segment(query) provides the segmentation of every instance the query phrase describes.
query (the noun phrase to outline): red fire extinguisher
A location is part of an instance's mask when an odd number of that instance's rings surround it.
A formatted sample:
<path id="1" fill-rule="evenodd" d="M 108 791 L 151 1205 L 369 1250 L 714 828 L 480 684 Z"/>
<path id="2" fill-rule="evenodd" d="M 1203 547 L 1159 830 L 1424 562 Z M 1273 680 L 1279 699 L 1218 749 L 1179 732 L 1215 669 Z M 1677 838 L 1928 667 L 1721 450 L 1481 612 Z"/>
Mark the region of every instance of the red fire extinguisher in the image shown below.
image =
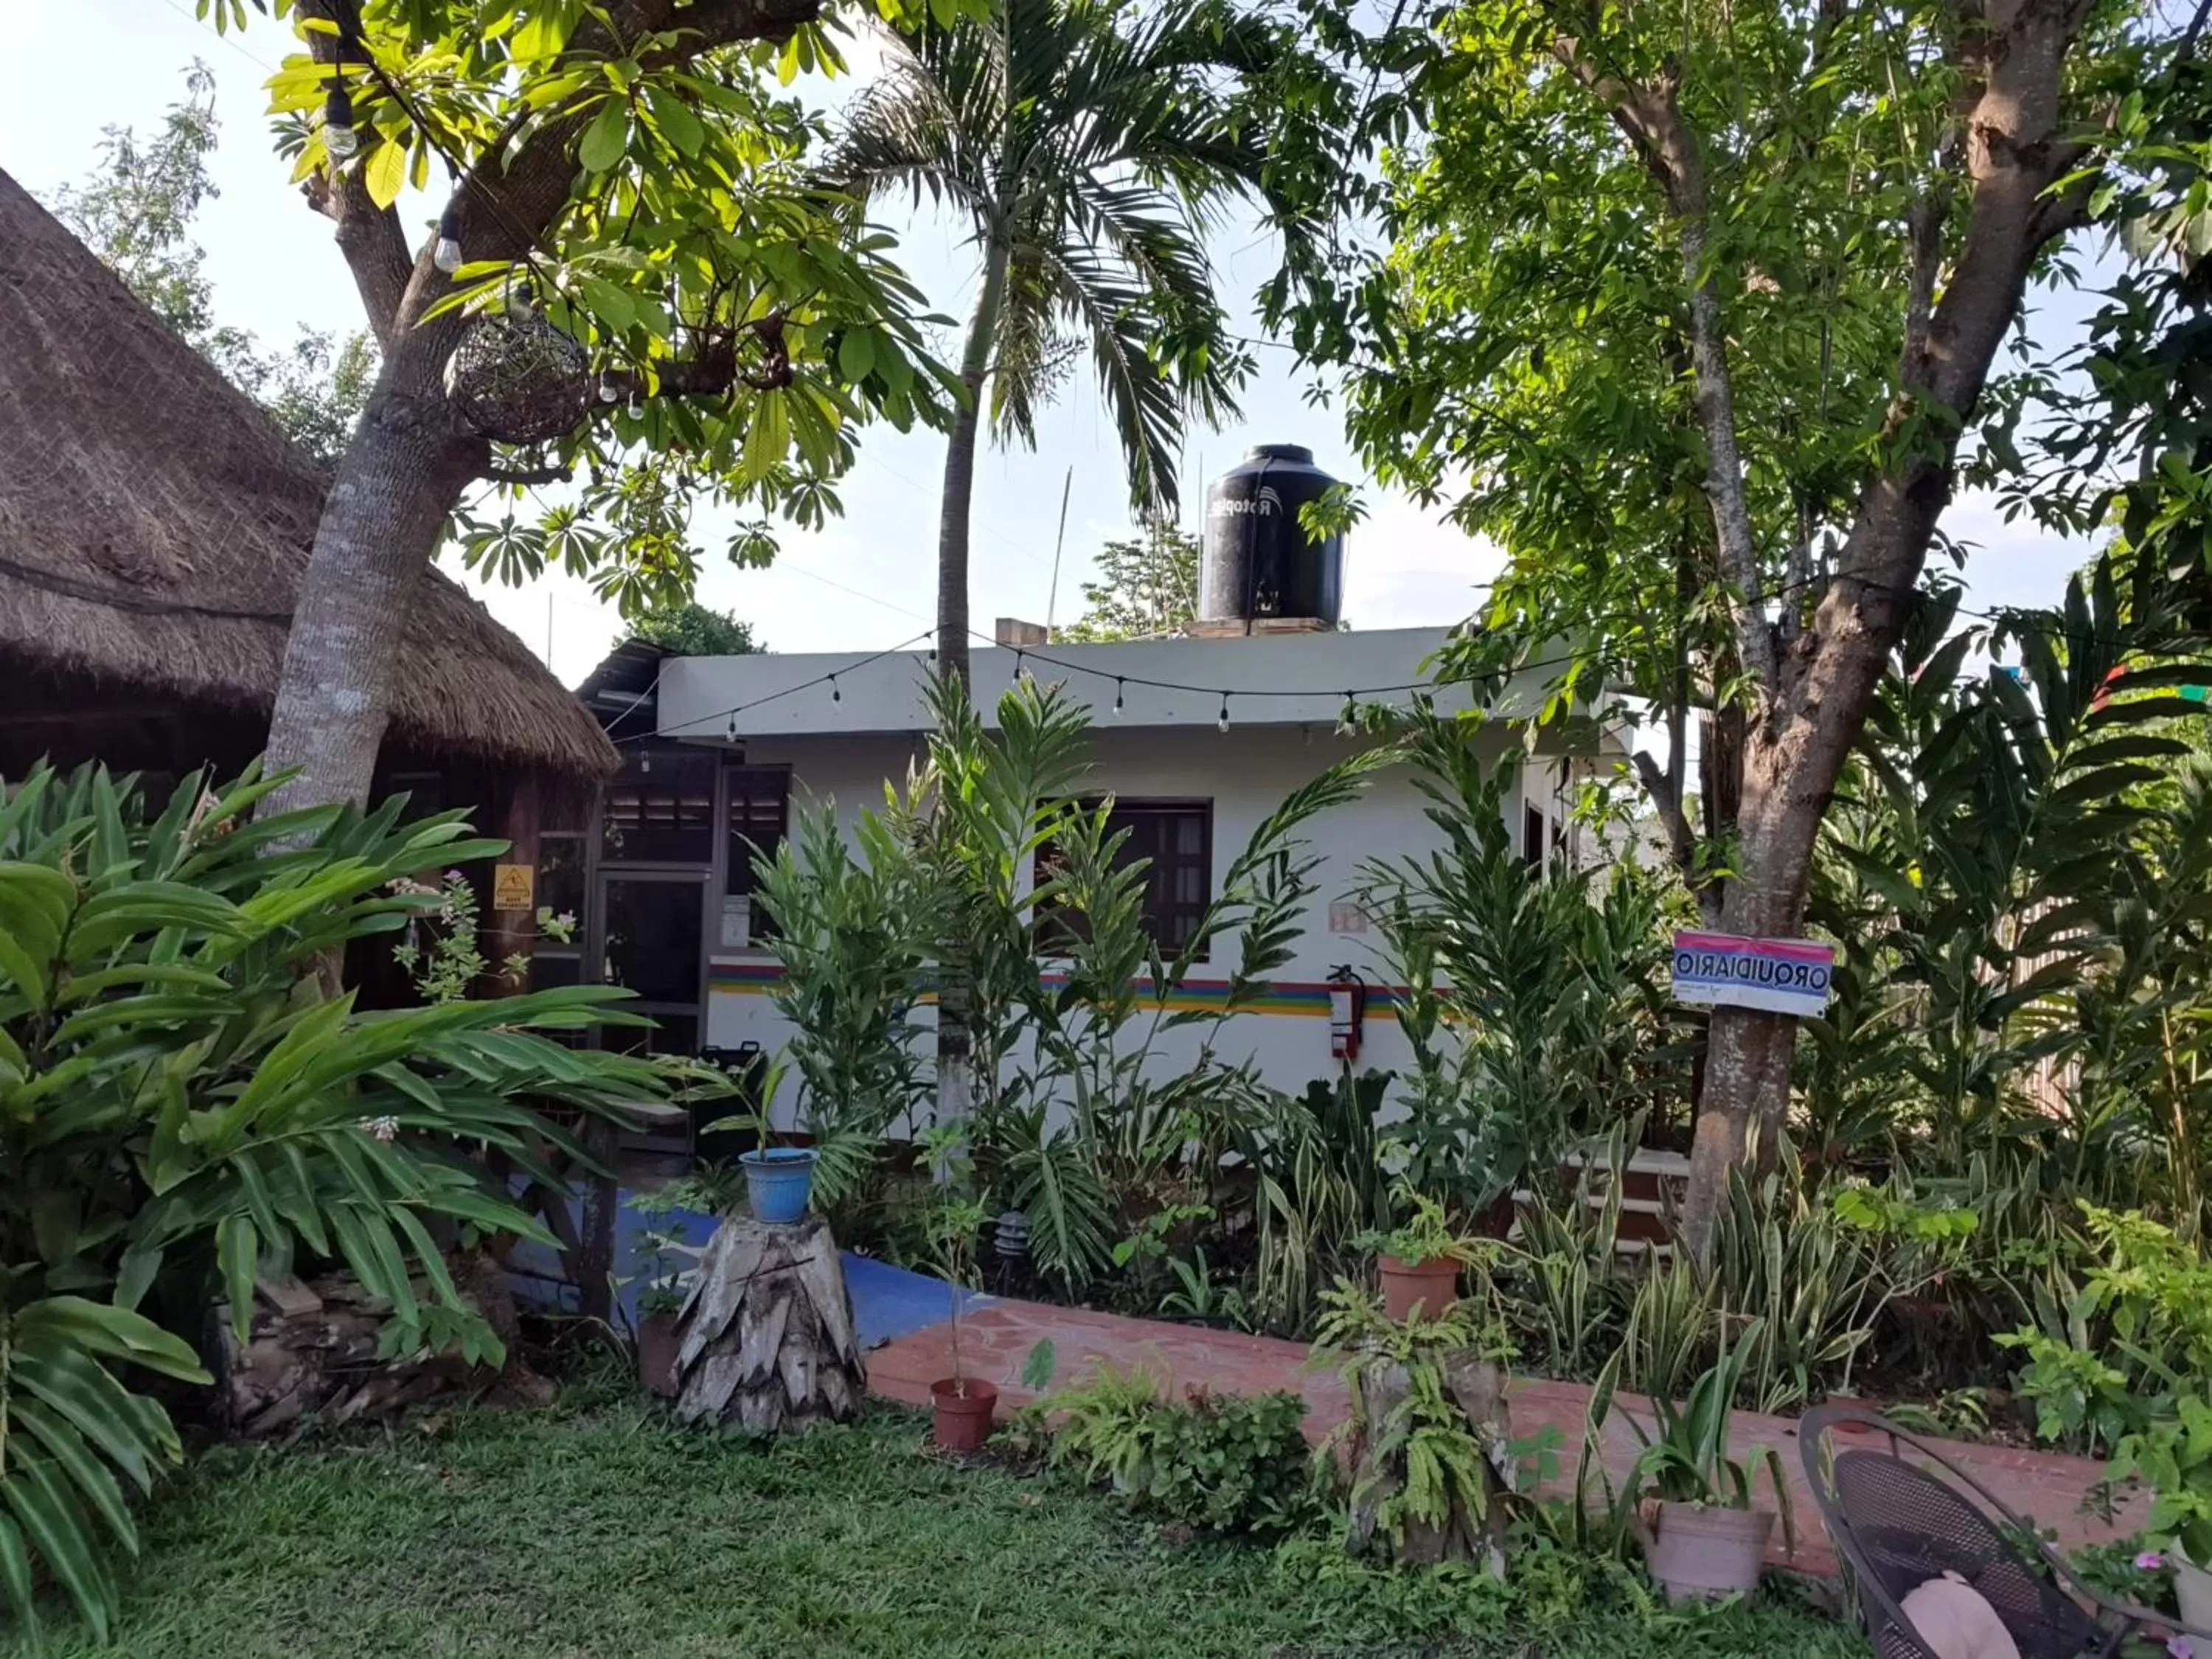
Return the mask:
<path id="1" fill-rule="evenodd" d="M 1355 969 L 1347 964 L 1335 967 L 1329 975 L 1331 1058 L 1348 1062 L 1357 1060 L 1362 1042 L 1368 988 Z"/>

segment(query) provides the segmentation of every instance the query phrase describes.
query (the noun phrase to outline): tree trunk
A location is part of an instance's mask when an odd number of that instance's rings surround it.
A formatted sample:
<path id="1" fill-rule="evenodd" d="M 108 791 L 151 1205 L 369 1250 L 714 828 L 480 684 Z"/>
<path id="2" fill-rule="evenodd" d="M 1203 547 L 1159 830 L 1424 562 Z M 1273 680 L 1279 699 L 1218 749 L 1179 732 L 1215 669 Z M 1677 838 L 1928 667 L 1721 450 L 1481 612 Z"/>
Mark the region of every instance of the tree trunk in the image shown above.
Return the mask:
<path id="1" fill-rule="evenodd" d="M 837 1247 L 826 1219 L 815 1215 L 791 1225 L 770 1225 L 740 1218 L 726 1220 L 714 1237 L 679 1317 L 677 1415 L 684 1421 L 719 1420 L 759 1434 L 852 1419 L 858 1413 L 866 1382 Z"/>
<path id="2" fill-rule="evenodd" d="M 983 417 L 984 398 L 1006 284 L 1009 253 L 1003 234 L 994 233 L 988 239 L 981 287 L 963 346 L 959 377 L 968 398 L 957 413 L 949 438 L 940 506 L 937 645 L 940 676 L 968 682 L 970 661 L 969 599 L 969 526 L 975 457 Z"/>
<path id="3" fill-rule="evenodd" d="M 1472 1350 L 1430 1359 L 1443 1369 L 1445 1391 L 1464 1418 L 1467 1430 L 1483 1447 L 1482 1498 L 1480 1508 L 1455 1500 L 1440 1522 L 1407 1518 L 1387 1533 L 1379 1513 L 1384 1503 L 1404 1493 L 1407 1478 L 1406 1448 L 1388 1444 L 1378 1428 L 1407 1400 L 1413 1384 L 1403 1363 L 1379 1355 L 1364 1364 L 1353 1379 L 1354 1411 L 1346 1428 L 1346 1449 L 1353 1492 L 1346 1535 L 1347 1548 L 1355 1555 L 1379 1547 L 1402 1565 L 1433 1565 L 1447 1560 L 1475 1565 L 1502 1577 L 1506 1527 L 1505 1498 L 1513 1492 L 1516 1475 L 1504 1378 L 1498 1368 Z"/>
<path id="4" fill-rule="evenodd" d="M 482 444 L 458 436 L 442 398 L 405 395 L 393 387 L 406 365 L 404 357 L 388 362 L 384 380 L 338 469 L 299 589 L 270 729 L 265 763 L 270 772 L 298 768 L 298 775 L 271 797 L 263 811 L 367 799 L 388 715 L 399 643 L 442 527 L 482 459 Z"/>
<path id="5" fill-rule="evenodd" d="M 969 552 L 970 514 L 976 448 L 981 428 L 984 397 L 1006 288 L 1010 253 L 1002 234 L 988 238 L 979 295 L 963 347 L 960 376 L 968 398 L 957 416 L 949 440 L 941 501 L 937 634 L 939 673 L 966 688 L 969 681 Z M 939 1122 L 957 1121 L 970 1112 L 974 1095 L 966 974 L 962 940 L 948 939 L 940 946 L 935 1034 L 937 1114 Z"/>
<path id="6" fill-rule="evenodd" d="M 1785 659 L 1786 690 L 1778 706 L 1757 721 L 1728 728 L 1726 742 L 1741 744 L 1740 765 L 1715 767 L 1716 774 L 1735 773 L 1741 793 L 1735 806 L 1738 868 L 1728 884 L 1721 921 L 1725 932 L 1755 937 L 1790 937 L 1802 930 L 1819 832 L 1906 612 L 1901 600 L 1836 604 L 1832 594 L 1812 633 L 1801 636 Z M 1778 1155 L 1789 1103 L 1796 1030 L 1795 1018 L 1757 1010 L 1719 1006 L 1711 1016 L 1689 1184 L 1680 1223 L 1684 1244 L 1693 1261 L 1707 1261 L 1729 1168 L 1742 1158 L 1756 1129 L 1762 1158 Z"/>

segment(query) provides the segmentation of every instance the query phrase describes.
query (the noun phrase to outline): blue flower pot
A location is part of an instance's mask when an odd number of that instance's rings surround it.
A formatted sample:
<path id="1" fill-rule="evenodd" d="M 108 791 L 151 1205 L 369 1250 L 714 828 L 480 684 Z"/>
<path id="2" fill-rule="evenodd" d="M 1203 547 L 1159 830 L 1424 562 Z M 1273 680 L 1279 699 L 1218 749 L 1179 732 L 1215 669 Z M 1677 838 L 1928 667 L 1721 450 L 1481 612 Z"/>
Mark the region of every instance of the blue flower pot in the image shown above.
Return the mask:
<path id="1" fill-rule="evenodd" d="M 739 1160 L 746 1177 L 750 1206 L 756 1219 L 765 1224 L 787 1224 L 801 1220 L 808 1207 L 816 1152 L 809 1148 L 771 1147 L 740 1154 Z"/>

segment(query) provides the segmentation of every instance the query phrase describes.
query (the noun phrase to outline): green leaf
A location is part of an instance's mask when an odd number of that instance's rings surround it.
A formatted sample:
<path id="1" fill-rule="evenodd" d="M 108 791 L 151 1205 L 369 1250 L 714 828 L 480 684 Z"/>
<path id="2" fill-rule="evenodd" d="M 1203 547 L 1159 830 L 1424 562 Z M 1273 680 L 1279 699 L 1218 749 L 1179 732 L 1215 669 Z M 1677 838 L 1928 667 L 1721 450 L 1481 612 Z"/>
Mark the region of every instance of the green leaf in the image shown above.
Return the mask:
<path id="1" fill-rule="evenodd" d="M 595 318 L 605 326 L 617 331 L 627 331 L 635 324 L 638 315 L 636 302 L 628 292 L 603 278 L 579 274 L 574 281 Z"/>
<path id="2" fill-rule="evenodd" d="M 838 370 L 848 382 L 858 383 L 866 380 L 872 370 L 875 360 L 873 331 L 864 328 L 854 328 L 846 332 L 838 343 Z"/>
<path id="3" fill-rule="evenodd" d="M 686 156 L 697 157 L 705 143 L 707 131 L 696 115 L 680 99 L 649 83 L 643 92 L 653 120 L 672 145 Z"/>
<path id="4" fill-rule="evenodd" d="M 374 204 L 380 209 L 390 208 L 398 198 L 405 181 L 407 153 L 404 145 L 388 140 L 379 144 L 371 153 L 362 168 L 362 184 Z"/>
<path id="5" fill-rule="evenodd" d="M 627 152 L 629 108 L 623 98 L 610 96 L 586 130 L 579 143 L 578 158 L 582 167 L 592 173 L 605 173 L 618 164 Z"/>

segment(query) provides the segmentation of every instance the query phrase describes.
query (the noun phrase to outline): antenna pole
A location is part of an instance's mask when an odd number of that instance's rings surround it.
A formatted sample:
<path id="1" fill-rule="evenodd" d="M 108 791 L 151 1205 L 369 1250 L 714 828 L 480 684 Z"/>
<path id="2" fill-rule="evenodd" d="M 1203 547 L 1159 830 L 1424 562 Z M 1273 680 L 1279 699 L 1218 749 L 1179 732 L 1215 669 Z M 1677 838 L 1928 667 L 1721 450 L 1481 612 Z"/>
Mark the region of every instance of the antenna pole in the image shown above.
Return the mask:
<path id="1" fill-rule="evenodd" d="M 1072 464 L 1065 473 L 1045 623 L 1047 642 L 1051 642 L 1053 624 L 1056 609 L 1056 596 L 1061 562 L 1073 471 Z"/>

